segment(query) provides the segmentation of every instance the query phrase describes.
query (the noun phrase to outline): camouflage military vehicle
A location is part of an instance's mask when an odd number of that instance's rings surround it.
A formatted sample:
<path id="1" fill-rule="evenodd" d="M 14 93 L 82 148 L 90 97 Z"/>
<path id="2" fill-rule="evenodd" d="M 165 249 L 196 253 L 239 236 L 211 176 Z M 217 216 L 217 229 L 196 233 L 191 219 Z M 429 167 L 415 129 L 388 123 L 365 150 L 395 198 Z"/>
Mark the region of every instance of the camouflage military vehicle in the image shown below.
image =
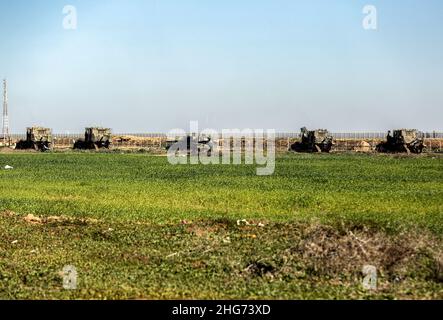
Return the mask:
<path id="1" fill-rule="evenodd" d="M 74 149 L 93 150 L 93 149 L 97 150 L 103 148 L 109 148 L 111 144 L 112 137 L 111 136 L 111 129 L 107 128 L 90 127 L 85 129 L 85 138 L 77 140 L 74 144 Z"/>
<path id="2" fill-rule="evenodd" d="M 180 150 L 185 152 L 189 154 L 201 153 L 206 152 L 209 157 L 215 149 L 215 144 L 210 137 L 200 137 L 198 138 L 194 136 L 185 136 L 180 139 L 174 140 L 168 140 L 166 144 L 166 149 L 169 150 L 173 145 L 177 145 Z M 195 150 L 192 150 L 192 144 L 195 144 Z"/>
<path id="3" fill-rule="evenodd" d="M 52 134 L 51 129 L 47 128 L 39 127 L 28 127 L 26 135 L 26 140 L 22 140 L 18 141 L 15 148 L 19 150 L 33 149 L 37 151 L 42 151 L 42 152 L 50 150 L 52 147 Z"/>
<path id="4" fill-rule="evenodd" d="M 423 152 L 424 146 L 423 139 L 419 138 L 418 130 L 406 129 L 399 130 L 394 130 L 392 134 L 389 130 L 386 141 L 377 145 L 376 150 L 383 153 L 402 153 L 402 152 L 419 154 Z"/>
<path id="5" fill-rule="evenodd" d="M 308 131 L 305 127 L 301 129 L 301 141 L 294 144 L 291 147 L 292 150 L 298 152 L 324 152 L 329 153 L 333 145 L 333 138 L 326 129 L 321 129 L 313 131 Z"/>

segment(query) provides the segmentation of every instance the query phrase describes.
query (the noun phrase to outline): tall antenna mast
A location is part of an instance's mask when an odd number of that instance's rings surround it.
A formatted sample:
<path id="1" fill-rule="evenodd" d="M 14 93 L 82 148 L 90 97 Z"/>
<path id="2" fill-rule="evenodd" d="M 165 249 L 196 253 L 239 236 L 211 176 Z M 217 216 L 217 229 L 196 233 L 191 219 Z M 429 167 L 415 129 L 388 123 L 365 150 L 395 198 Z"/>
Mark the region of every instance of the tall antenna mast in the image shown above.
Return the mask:
<path id="1" fill-rule="evenodd" d="M 8 108 L 8 98 L 7 85 L 7 81 L 5 78 L 3 81 L 3 132 L 2 130 L 3 137 L 3 141 L 5 145 L 10 141 L 9 121 Z"/>

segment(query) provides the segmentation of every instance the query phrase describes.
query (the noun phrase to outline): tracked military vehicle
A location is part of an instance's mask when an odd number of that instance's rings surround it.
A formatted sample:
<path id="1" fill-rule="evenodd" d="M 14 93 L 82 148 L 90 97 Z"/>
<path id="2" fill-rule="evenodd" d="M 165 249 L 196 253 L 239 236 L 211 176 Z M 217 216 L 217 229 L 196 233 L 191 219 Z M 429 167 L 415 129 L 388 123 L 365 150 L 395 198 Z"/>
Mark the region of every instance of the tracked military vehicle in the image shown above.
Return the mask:
<path id="1" fill-rule="evenodd" d="M 399 130 L 394 130 L 392 134 L 389 130 L 386 141 L 377 145 L 376 150 L 383 153 L 413 153 L 418 154 L 422 153 L 425 147 L 424 144 L 423 139 L 419 138 L 419 134 L 417 130 L 411 129 L 403 129 Z"/>
<path id="2" fill-rule="evenodd" d="M 108 149 L 110 147 L 112 138 L 111 135 L 111 129 L 107 128 L 90 127 L 85 129 L 85 138 L 75 141 L 74 145 L 74 149 L 93 150 L 98 150 L 104 148 Z"/>
<path id="3" fill-rule="evenodd" d="M 51 129 L 47 128 L 39 127 L 27 127 L 26 139 L 18 141 L 16 145 L 15 149 L 22 150 L 33 149 L 37 151 L 42 151 L 42 152 L 50 150 L 52 147 L 52 134 Z"/>
<path id="4" fill-rule="evenodd" d="M 169 150 L 173 145 L 180 151 L 185 153 L 189 155 L 201 154 L 206 152 L 209 157 L 215 150 L 216 146 L 211 137 L 198 137 L 188 135 L 179 139 L 168 140 L 166 144 L 166 149 Z"/>
<path id="5" fill-rule="evenodd" d="M 333 145 L 333 138 L 326 129 L 322 129 L 311 131 L 307 130 L 304 126 L 301 130 L 300 136 L 301 140 L 292 145 L 291 148 L 293 151 L 300 152 L 306 152 L 311 153 L 320 152 L 318 153 L 324 152 L 329 153 Z"/>

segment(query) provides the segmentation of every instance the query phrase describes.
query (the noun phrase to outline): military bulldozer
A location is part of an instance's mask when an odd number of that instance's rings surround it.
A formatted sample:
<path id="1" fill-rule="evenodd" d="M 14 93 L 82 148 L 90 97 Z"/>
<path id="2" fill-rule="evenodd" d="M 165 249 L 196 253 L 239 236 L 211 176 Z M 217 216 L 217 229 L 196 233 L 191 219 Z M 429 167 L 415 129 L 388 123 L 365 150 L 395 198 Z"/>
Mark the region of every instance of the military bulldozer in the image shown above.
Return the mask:
<path id="1" fill-rule="evenodd" d="M 300 133 L 301 140 L 292 145 L 291 149 L 296 152 L 304 152 L 313 153 L 317 152 L 321 153 L 322 152 L 329 153 L 332 148 L 333 144 L 333 138 L 326 129 L 322 129 L 311 131 L 307 130 L 305 127 L 301 129 L 301 135 Z"/>
<path id="2" fill-rule="evenodd" d="M 89 150 L 98 150 L 104 148 L 108 149 L 110 147 L 112 138 L 111 135 L 111 129 L 107 128 L 101 128 L 91 127 L 85 129 L 85 138 L 75 141 L 74 145 L 74 149 Z"/>
<path id="3" fill-rule="evenodd" d="M 377 145 L 376 150 L 382 153 L 403 153 L 405 152 L 409 154 L 412 153 L 418 154 L 422 153 L 424 148 L 425 148 L 424 144 L 423 139 L 419 138 L 418 130 L 406 129 L 402 129 L 400 130 L 394 130 L 392 134 L 389 130 L 387 137 L 387 141 L 381 143 Z"/>
<path id="4" fill-rule="evenodd" d="M 27 128 L 26 139 L 18 141 L 16 145 L 15 149 L 22 150 L 33 149 L 37 151 L 42 151 L 42 152 L 50 150 L 52 147 L 52 134 L 51 129 L 47 128 L 39 127 L 31 127 Z"/>
<path id="5" fill-rule="evenodd" d="M 205 153 L 209 156 L 211 156 L 212 152 L 216 151 L 216 144 L 211 137 L 198 137 L 188 135 L 179 139 L 168 140 L 166 144 L 166 149 L 169 150 L 174 145 L 178 151 L 184 152 L 189 155 L 193 155 Z"/>

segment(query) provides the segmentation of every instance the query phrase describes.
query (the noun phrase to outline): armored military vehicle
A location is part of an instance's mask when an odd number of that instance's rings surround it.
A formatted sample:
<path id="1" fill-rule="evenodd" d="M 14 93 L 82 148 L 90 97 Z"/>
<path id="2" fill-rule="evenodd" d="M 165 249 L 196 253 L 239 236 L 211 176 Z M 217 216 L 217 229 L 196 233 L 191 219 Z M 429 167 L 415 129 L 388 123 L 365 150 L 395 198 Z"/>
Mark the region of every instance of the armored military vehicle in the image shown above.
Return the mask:
<path id="1" fill-rule="evenodd" d="M 209 157 L 216 148 L 215 144 L 211 137 L 198 137 L 188 135 L 179 139 L 172 140 L 168 140 L 166 144 L 166 149 L 169 150 L 175 144 L 179 150 L 188 154 L 195 155 L 196 153 L 200 154 L 206 152 Z"/>
<path id="2" fill-rule="evenodd" d="M 387 136 L 387 141 L 381 143 L 377 145 L 376 150 L 383 153 L 402 153 L 406 152 L 407 154 L 414 153 L 419 154 L 423 152 L 424 147 L 423 139 L 419 138 L 419 134 L 417 130 L 411 129 L 403 129 L 399 130 L 394 130 L 392 135 L 390 130 Z"/>
<path id="3" fill-rule="evenodd" d="M 26 139 L 18 141 L 15 148 L 19 150 L 33 149 L 37 151 L 42 151 L 42 152 L 50 150 L 52 147 L 52 134 L 51 129 L 47 128 L 39 127 L 27 127 Z"/>
<path id="4" fill-rule="evenodd" d="M 293 151 L 300 152 L 311 152 L 309 153 L 318 152 L 324 152 L 329 153 L 333 145 L 333 138 L 326 129 L 322 129 L 311 131 L 307 130 L 305 127 L 301 129 L 301 135 L 300 133 L 301 140 L 292 145 L 291 148 Z"/>
<path id="5" fill-rule="evenodd" d="M 112 137 L 111 136 L 111 129 L 107 128 L 90 127 L 85 129 L 85 138 L 75 141 L 74 145 L 74 149 L 93 150 L 93 149 L 97 150 L 103 148 L 109 148 L 111 144 Z"/>

